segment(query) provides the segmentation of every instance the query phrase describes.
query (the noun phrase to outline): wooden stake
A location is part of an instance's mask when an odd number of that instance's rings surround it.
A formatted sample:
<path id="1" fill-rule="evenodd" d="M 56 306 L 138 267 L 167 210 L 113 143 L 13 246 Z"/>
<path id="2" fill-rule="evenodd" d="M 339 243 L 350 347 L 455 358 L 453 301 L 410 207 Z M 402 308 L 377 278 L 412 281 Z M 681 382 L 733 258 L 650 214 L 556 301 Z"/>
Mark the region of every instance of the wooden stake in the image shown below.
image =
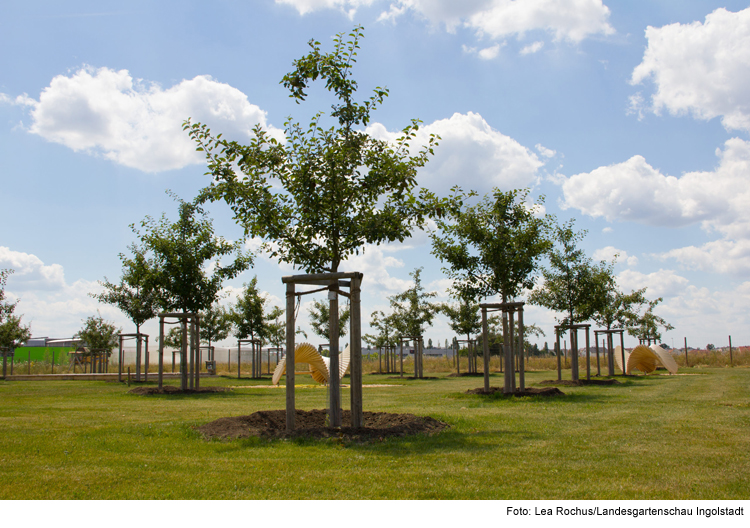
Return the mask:
<path id="1" fill-rule="evenodd" d="M 287 283 L 286 300 L 286 428 L 287 432 L 293 431 L 295 427 L 295 342 L 295 287 L 294 283 Z"/>
<path id="2" fill-rule="evenodd" d="M 350 376 L 350 395 L 351 425 L 355 428 L 359 428 L 363 426 L 363 406 L 362 381 L 361 325 L 360 294 L 360 277 L 355 277 L 351 279 L 350 294 L 351 294 L 350 341 L 350 367 L 351 371 Z"/>
<path id="3" fill-rule="evenodd" d="M 729 345 L 730 363 L 730 367 L 733 367 L 733 355 L 732 350 L 733 352 L 732 346 L 731 335 L 729 335 Z"/>

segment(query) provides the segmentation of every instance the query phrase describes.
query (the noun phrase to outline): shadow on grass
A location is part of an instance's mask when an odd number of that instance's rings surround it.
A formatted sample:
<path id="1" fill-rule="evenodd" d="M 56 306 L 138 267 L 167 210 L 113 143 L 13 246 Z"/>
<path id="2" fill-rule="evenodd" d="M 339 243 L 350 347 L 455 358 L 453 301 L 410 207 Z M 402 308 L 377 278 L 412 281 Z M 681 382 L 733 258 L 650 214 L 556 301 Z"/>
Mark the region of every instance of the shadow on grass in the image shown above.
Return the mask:
<path id="1" fill-rule="evenodd" d="M 464 392 L 447 394 L 446 397 L 455 400 L 461 400 L 469 402 L 475 402 L 484 404 L 489 403 L 508 403 L 509 405 L 530 404 L 548 404 L 563 403 L 567 404 L 576 403 L 603 403 L 611 400 L 604 392 L 594 393 L 596 394 L 576 392 L 549 396 L 535 395 L 524 396 L 506 395 L 501 392 L 489 394 L 468 394 Z"/>

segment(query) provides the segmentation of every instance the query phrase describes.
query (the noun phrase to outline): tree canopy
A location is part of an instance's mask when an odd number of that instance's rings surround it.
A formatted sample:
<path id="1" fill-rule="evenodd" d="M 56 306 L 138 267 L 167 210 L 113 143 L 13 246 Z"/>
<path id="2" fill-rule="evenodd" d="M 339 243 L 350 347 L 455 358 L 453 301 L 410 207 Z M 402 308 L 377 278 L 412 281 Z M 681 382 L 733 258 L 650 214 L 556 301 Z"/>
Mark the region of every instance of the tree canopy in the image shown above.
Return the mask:
<path id="1" fill-rule="evenodd" d="M 11 269 L 0 269 L 0 348 L 15 348 L 21 345 L 31 337 L 30 325 L 23 326 L 22 321 L 22 316 L 13 314 L 19 301 L 11 302 L 6 300 L 5 288 L 8 276 L 15 271 Z"/>
<path id="2" fill-rule="evenodd" d="M 362 102 L 355 101 L 358 85 L 352 76 L 364 30 L 357 26 L 349 35 L 339 34 L 333 39 L 333 51 L 322 52 L 320 42 L 310 40 L 310 52 L 293 63 L 294 69 L 280 81 L 296 103 L 306 100 L 306 91 L 314 81 L 321 80 L 336 99 L 328 118 L 321 112 L 315 114 L 306 126 L 289 117 L 284 128 L 285 140 L 280 142 L 258 124 L 254 129 L 254 136 L 247 146 L 215 136 L 206 125 L 188 120 L 183 124 L 199 150 L 205 152 L 212 183 L 201 192 L 200 200 L 223 200 L 231 207 L 236 221 L 244 228 L 246 236 L 263 239 L 262 248 L 281 261 L 290 263 L 309 272 L 337 272 L 342 261 L 361 250 L 365 243 L 379 244 L 408 238 L 414 228 L 423 226 L 429 211 L 437 207 L 434 195 L 423 189 L 415 196 L 417 169 L 427 162 L 438 139 L 434 136 L 414 155 L 410 144 L 419 130 L 419 120 L 411 120 L 394 144 L 374 138 L 361 129 L 369 124 L 372 112 L 388 97 L 388 89 L 378 87 Z"/>
<path id="3" fill-rule="evenodd" d="M 426 327 L 431 324 L 438 309 L 438 305 L 427 300 L 437 296 L 436 292 L 426 292 L 421 282 L 422 267 L 415 269 L 410 275 L 414 280 L 414 285 L 410 288 L 399 294 L 389 297 L 390 303 L 394 311 L 392 320 L 396 331 L 402 335 L 415 337 L 422 335 Z"/>
<path id="4" fill-rule="evenodd" d="M 245 283 L 243 292 L 239 295 L 236 303 L 231 309 L 231 317 L 234 324 L 235 332 L 235 336 L 239 339 L 258 339 L 263 340 L 269 337 L 269 333 L 268 322 L 279 317 L 274 313 L 268 316 L 265 312 L 265 306 L 267 299 L 260 292 L 257 285 L 257 275 L 249 283 Z"/>
<path id="5" fill-rule="evenodd" d="M 91 316 L 86 319 L 83 326 L 75 336 L 81 340 L 89 350 L 89 353 L 96 351 L 105 353 L 108 357 L 114 348 L 118 346 L 118 336 L 121 331 L 111 322 L 104 320 L 100 313 L 95 316 Z"/>
<path id="6" fill-rule="evenodd" d="M 494 188 L 491 195 L 486 196 L 476 205 L 463 208 L 450 208 L 445 218 L 437 221 L 439 232 L 432 233 L 432 253 L 448 266 L 443 269 L 469 299 L 474 299 L 500 294 L 504 302 L 512 300 L 524 289 L 532 289 L 536 277 L 534 273 L 540 260 L 552 245 L 546 235 L 545 220 L 537 216 L 543 201 L 529 205 L 526 201 L 529 190 L 515 190 L 504 192 Z"/>
<path id="7" fill-rule="evenodd" d="M 578 245 L 585 235 L 586 231 L 575 232 L 572 227 L 575 221 L 571 220 L 555 227 L 553 238 L 556 246 L 548 253 L 549 267 L 543 269 L 544 285 L 532 291 L 529 297 L 531 303 L 545 307 L 551 310 L 565 315 L 557 319 L 560 325 L 569 325 L 585 321 L 591 318 L 596 308 L 595 304 L 592 300 L 596 295 L 598 285 L 596 279 L 598 271 L 592 261 Z"/>
<path id="8" fill-rule="evenodd" d="M 103 303 L 116 306 L 132 320 L 136 327 L 136 332 L 140 334 L 140 328 L 144 323 L 157 315 L 159 300 L 159 291 L 155 288 L 156 268 L 154 261 L 146 256 L 146 250 L 136 244 L 132 244 L 128 247 L 133 255 L 129 257 L 124 254 L 119 255 L 122 262 L 122 276 L 119 283 L 111 283 L 105 276 L 104 281 L 98 281 L 106 290 L 102 293 L 90 295 Z"/>
<path id="9" fill-rule="evenodd" d="M 144 232 L 140 233 L 134 226 L 130 226 L 140 239 L 143 250 L 152 254 L 153 263 L 151 284 L 158 293 L 158 302 L 161 308 L 167 311 L 180 311 L 188 313 L 198 313 L 209 308 L 217 299 L 224 281 L 235 277 L 252 264 L 251 254 L 241 252 L 240 242 L 231 243 L 214 234 L 212 223 L 200 206 L 175 197 L 179 210 L 178 221 L 172 222 L 163 214 L 159 221 L 147 216 L 141 223 Z M 234 253 L 236 258 L 230 263 L 223 266 L 221 258 Z"/>
<path id="10" fill-rule="evenodd" d="M 200 337 L 201 341 L 206 342 L 210 348 L 215 341 L 220 341 L 228 337 L 232 329 L 232 319 L 229 311 L 224 307 L 218 303 L 214 303 L 200 313 Z"/>
<path id="11" fill-rule="evenodd" d="M 329 304 L 324 301 L 317 300 L 313 300 L 313 306 L 308 310 L 310 317 L 310 323 L 315 334 L 327 340 L 330 334 L 330 309 Z M 339 309 L 339 328 L 338 337 L 340 338 L 345 336 L 347 332 L 347 326 L 350 316 L 350 310 L 348 306 L 341 306 Z"/>

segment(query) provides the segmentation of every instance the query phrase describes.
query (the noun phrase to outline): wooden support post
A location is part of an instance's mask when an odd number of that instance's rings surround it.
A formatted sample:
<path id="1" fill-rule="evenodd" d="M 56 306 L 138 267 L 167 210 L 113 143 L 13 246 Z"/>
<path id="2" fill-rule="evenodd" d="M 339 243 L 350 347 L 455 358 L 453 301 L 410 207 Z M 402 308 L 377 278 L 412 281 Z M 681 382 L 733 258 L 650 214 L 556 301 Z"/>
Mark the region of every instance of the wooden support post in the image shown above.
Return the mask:
<path id="1" fill-rule="evenodd" d="M 160 317 L 159 352 L 159 359 L 158 382 L 158 387 L 161 391 L 163 387 L 163 371 L 164 363 L 163 359 L 164 345 L 164 321 L 163 317 Z"/>
<path id="2" fill-rule="evenodd" d="M 518 325 L 519 331 L 518 340 L 520 353 L 519 362 L 520 360 L 519 371 L 519 387 L 522 393 L 525 391 L 525 374 L 524 351 L 524 335 L 523 312 L 523 307 L 519 307 L 518 312 Z"/>
<path id="3" fill-rule="evenodd" d="M 685 336 L 684 341 L 685 360 L 686 366 L 687 367 L 689 366 L 688 359 L 688 355 L 687 340 Z"/>
<path id="4" fill-rule="evenodd" d="M 145 350 L 144 381 L 148 383 L 148 378 L 150 359 L 148 345 L 148 336 L 145 336 L 144 340 L 145 346 Z"/>
<path id="5" fill-rule="evenodd" d="M 404 343 L 403 338 L 400 337 L 399 340 L 400 343 L 399 346 L 400 353 L 399 351 L 400 361 L 400 377 L 403 378 L 404 371 L 403 366 L 403 345 Z"/>
<path id="6" fill-rule="evenodd" d="M 733 367 L 733 353 L 732 344 L 731 335 L 729 335 L 729 345 L 730 363 L 730 367 Z"/>
<path id="7" fill-rule="evenodd" d="M 598 331 L 594 330 L 595 344 L 595 350 L 597 365 L 597 376 L 601 376 L 600 367 L 600 357 L 599 353 L 598 336 Z"/>
<path id="8" fill-rule="evenodd" d="M 587 381 L 589 381 L 591 376 L 590 359 L 590 338 L 589 327 L 587 326 L 585 327 L 586 335 L 585 341 L 586 345 L 586 352 L 587 372 Z"/>
<path id="9" fill-rule="evenodd" d="M 119 345 L 118 360 L 118 382 L 122 382 L 122 367 L 124 354 L 123 347 L 123 338 L 121 334 L 118 338 Z M 74 373 L 75 371 L 75 364 L 74 366 Z"/>
<path id="10" fill-rule="evenodd" d="M 488 328 L 487 311 L 486 307 L 481 307 L 482 321 L 482 330 L 484 338 L 483 341 L 483 349 L 484 371 L 483 375 L 484 381 L 484 388 L 485 392 L 489 392 L 490 388 L 489 371 L 489 343 L 487 338 L 488 334 Z"/>
<path id="11" fill-rule="evenodd" d="M 238 366 L 238 373 L 237 378 L 240 379 L 241 375 L 241 343 L 238 342 L 238 362 L 237 360 Z"/>
<path id="12" fill-rule="evenodd" d="M 503 310 L 502 314 L 503 328 L 503 361 L 505 369 L 504 372 L 504 385 L 503 392 L 507 394 L 512 392 L 512 384 L 511 377 L 514 377 L 511 350 L 511 346 L 508 331 L 508 316 L 507 312 Z"/>
<path id="13" fill-rule="evenodd" d="M 136 382 L 141 382 L 141 347 L 140 336 L 141 335 L 137 334 L 136 339 L 136 361 L 135 378 Z"/>
<path id="14" fill-rule="evenodd" d="M 330 367 L 329 390 L 329 420 L 330 426 L 336 428 L 341 427 L 341 400 L 339 370 L 339 310 L 338 295 L 336 291 L 338 287 L 338 280 L 333 280 L 329 287 L 329 337 Z"/>
<path id="15" fill-rule="evenodd" d="M 293 431 L 295 427 L 295 320 L 295 287 L 294 283 L 287 283 L 286 300 L 286 428 L 287 432 Z"/>
<path id="16" fill-rule="evenodd" d="M 180 322 L 182 327 L 180 357 L 180 368 L 181 390 L 186 391 L 188 388 L 188 374 L 186 362 L 187 356 L 187 327 L 186 320 L 182 319 Z"/>
<path id="17" fill-rule="evenodd" d="M 624 336 L 624 331 L 620 330 L 621 351 L 622 359 L 623 371 L 623 375 L 625 375 L 627 370 L 627 368 L 625 358 Z"/>
<path id="18" fill-rule="evenodd" d="M 350 379 L 350 396 L 351 426 L 355 428 L 363 427 L 362 369 L 361 336 L 360 284 L 360 280 L 358 276 L 351 279 L 350 293 L 351 297 L 350 338 L 350 366 L 351 370 Z"/>
<path id="19" fill-rule="evenodd" d="M 561 363 L 560 337 L 559 331 L 556 328 L 556 343 L 555 345 L 556 349 L 557 361 L 557 366 L 558 376 L 557 381 L 561 381 L 561 372 L 562 368 Z"/>
<path id="20" fill-rule="evenodd" d="M 571 326 L 571 349 L 570 353 L 571 361 L 571 370 L 572 380 L 579 381 L 579 360 L 578 353 L 579 355 L 578 336 L 578 329 Z"/>
<path id="21" fill-rule="evenodd" d="M 515 338 L 515 322 L 514 317 L 515 313 L 512 308 L 509 312 L 509 338 L 510 358 L 511 392 L 516 392 L 516 358 L 517 354 Z"/>
<path id="22" fill-rule="evenodd" d="M 202 361 L 201 362 L 200 341 L 200 314 L 193 314 L 193 341 L 195 365 L 194 369 L 195 375 L 195 388 L 197 391 L 200 387 L 200 376 Z"/>

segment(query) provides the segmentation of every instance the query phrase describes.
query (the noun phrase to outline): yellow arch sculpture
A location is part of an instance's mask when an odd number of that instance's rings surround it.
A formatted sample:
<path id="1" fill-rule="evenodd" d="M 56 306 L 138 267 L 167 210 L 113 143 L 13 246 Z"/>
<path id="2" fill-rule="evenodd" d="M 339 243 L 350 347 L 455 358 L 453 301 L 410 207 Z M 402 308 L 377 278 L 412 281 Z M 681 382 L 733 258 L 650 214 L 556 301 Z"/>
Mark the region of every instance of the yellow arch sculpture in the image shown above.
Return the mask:
<path id="1" fill-rule="evenodd" d="M 328 384 L 330 377 L 330 358 L 323 357 L 313 345 L 309 343 L 301 343 L 295 347 L 295 364 L 300 363 L 307 363 L 310 367 L 310 373 L 314 380 L 322 384 Z M 339 357 L 339 380 L 343 377 L 348 369 L 350 361 L 350 349 L 348 345 Z M 282 376 L 286 374 L 286 358 L 283 358 L 276 367 L 272 380 L 273 385 L 278 385 Z"/>
<path id="2" fill-rule="evenodd" d="M 623 368 L 622 359 L 622 348 L 618 345 L 615 350 L 615 358 L 619 369 L 629 375 L 635 369 L 647 374 L 655 371 L 659 362 L 672 374 L 676 374 L 678 367 L 675 361 L 664 349 L 657 345 L 651 345 L 651 347 L 644 345 L 639 345 L 630 352 L 625 351 L 625 368 Z"/>

